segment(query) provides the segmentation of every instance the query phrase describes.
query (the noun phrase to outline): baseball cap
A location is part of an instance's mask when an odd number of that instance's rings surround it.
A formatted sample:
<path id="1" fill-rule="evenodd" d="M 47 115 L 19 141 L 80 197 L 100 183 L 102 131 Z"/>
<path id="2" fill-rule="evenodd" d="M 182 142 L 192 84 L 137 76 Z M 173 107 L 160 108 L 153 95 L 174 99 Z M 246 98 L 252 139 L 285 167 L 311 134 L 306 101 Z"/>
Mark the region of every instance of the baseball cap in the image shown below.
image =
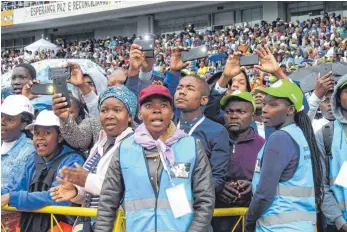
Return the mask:
<path id="1" fill-rule="evenodd" d="M 60 122 L 59 118 L 55 115 L 53 111 L 43 110 L 38 115 L 34 123 L 31 124 L 25 127 L 26 130 L 30 130 L 34 128 L 32 127 L 39 126 L 43 126 L 47 127 L 56 126 L 60 127 Z"/>
<path id="2" fill-rule="evenodd" d="M 293 81 L 289 80 L 279 80 L 269 87 L 265 88 L 256 88 L 256 91 L 262 92 L 275 97 L 286 98 L 288 98 L 293 104 L 297 112 L 301 112 L 304 108 L 303 103 L 303 93 L 299 86 L 296 85 Z"/>
<path id="3" fill-rule="evenodd" d="M 165 97 L 169 99 L 172 104 L 173 100 L 173 99 L 169 91 L 169 89 L 163 86 L 159 85 L 152 85 L 144 89 L 140 92 L 139 104 L 142 105 L 143 101 L 147 98 L 151 96 L 156 95 Z"/>
<path id="4" fill-rule="evenodd" d="M 339 88 L 340 89 L 341 89 L 347 85 L 347 81 L 344 82 L 344 84 L 343 82 Z"/>
<path id="5" fill-rule="evenodd" d="M 227 96 L 225 96 L 221 99 L 220 103 L 223 107 L 230 101 L 228 100 L 235 99 L 242 99 L 251 103 L 255 112 L 256 108 L 256 106 L 255 101 L 251 93 L 245 91 L 241 91 L 237 90 Z"/>
<path id="6" fill-rule="evenodd" d="M 34 115 L 34 109 L 28 98 L 22 95 L 11 95 L 6 98 L 1 106 L 1 113 L 3 113 L 11 116 L 15 116 L 20 114 L 24 112 L 26 112 L 32 115 Z"/>

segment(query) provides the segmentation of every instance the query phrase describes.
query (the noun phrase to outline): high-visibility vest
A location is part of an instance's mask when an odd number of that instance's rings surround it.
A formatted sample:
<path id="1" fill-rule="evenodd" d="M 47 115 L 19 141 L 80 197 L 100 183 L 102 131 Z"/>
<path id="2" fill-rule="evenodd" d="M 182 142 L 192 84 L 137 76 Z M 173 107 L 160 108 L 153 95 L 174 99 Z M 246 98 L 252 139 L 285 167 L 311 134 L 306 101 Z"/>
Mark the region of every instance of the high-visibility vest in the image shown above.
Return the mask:
<path id="1" fill-rule="evenodd" d="M 170 207 L 166 192 L 166 189 L 172 187 L 169 178 L 168 172 L 163 169 L 162 174 L 159 173 L 160 180 L 158 194 L 151 182 L 143 147 L 136 143 L 133 136 L 132 136 L 122 142 L 120 146 L 120 164 L 125 187 L 125 192 L 122 204 L 126 215 L 126 225 L 127 231 L 139 231 L 143 232 L 148 231 L 187 231 L 193 217 L 193 212 L 179 218 L 175 218 Z M 175 186 L 183 183 L 187 198 L 192 207 L 193 203 L 192 182 L 192 176 L 197 154 L 195 139 L 190 136 L 181 138 L 177 143 L 175 143 L 171 148 L 175 155 L 175 165 L 184 164 L 189 167 L 189 173 L 187 178 L 173 178 Z"/>
<path id="2" fill-rule="evenodd" d="M 329 169 L 330 189 L 333 193 L 334 196 L 342 212 L 344 219 L 347 220 L 347 189 L 344 188 L 335 184 L 335 180 L 344 162 L 347 162 L 347 136 L 343 130 L 339 121 L 335 119 L 334 126 L 334 130 L 331 151 L 332 155 L 332 159 L 329 160 L 330 167 Z M 333 224 L 332 222 L 328 224 Z"/>
<path id="3" fill-rule="evenodd" d="M 315 193 L 310 150 L 306 139 L 300 128 L 295 124 L 291 124 L 280 129 L 287 132 L 299 146 L 300 152 L 299 164 L 292 178 L 286 181 L 278 183 L 277 190 L 272 202 L 268 209 L 266 209 L 256 223 L 256 231 L 292 231 L 313 232 L 316 220 Z M 252 191 L 255 193 L 262 174 L 261 169 L 261 163 L 266 142 L 258 154 L 255 171 L 252 181 Z"/>

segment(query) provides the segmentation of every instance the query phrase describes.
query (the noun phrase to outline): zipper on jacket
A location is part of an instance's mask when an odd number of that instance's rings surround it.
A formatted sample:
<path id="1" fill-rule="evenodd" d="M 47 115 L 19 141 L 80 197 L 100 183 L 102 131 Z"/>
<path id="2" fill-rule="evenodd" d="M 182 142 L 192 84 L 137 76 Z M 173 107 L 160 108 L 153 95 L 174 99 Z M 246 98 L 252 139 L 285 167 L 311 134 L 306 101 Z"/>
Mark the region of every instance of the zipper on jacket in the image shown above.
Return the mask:
<path id="1" fill-rule="evenodd" d="M 232 144 L 232 149 L 233 147 L 232 152 L 234 154 L 236 150 L 236 144 Z"/>
<path id="2" fill-rule="evenodd" d="M 152 186 L 152 189 L 154 193 L 156 201 L 155 202 L 155 232 L 157 232 L 157 208 L 158 194 L 155 190 L 156 189 L 152 181 L 151 182 L 151 177 L 149 172 L 149 168 L 145 152 L 144 151 L 143 149 L 143 153 L 146 165 L 148 177 L 150 182 Z M 158 193 L 159 191 L 160 189 L 159 184 L 158 189 Z"/>

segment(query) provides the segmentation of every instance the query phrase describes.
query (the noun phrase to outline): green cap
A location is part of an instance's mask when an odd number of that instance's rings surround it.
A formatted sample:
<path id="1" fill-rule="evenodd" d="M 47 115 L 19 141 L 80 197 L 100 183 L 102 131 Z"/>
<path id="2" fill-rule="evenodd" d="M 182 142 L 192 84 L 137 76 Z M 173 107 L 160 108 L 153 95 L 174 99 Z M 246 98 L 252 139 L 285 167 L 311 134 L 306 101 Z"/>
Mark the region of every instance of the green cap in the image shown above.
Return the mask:
<path id="1" fill-rule="evenodd" d="M 278 81 L 274 83 L 274 84 L 267 88 L 256 88 L 256 91 L 262 92 L 275 97 L 286 98 L 288 98 L 293 104 L 297 112 L 301 112 L 304 108 L 303 103 L 303 99 L 304 95 L 299 86 L 298 86 L 293 82 L 290 80 L 278 80 Z"/>
<path id="2" fill-rule="evenodd" d="M 227 104 L 230 99 L 238 99 L 236 98 L 242 99 L 251 103 L 255 112 L 256 108 L 256 106 L 255 101 L 251 93 L 245 91 L 241 91 L 237 90 L 227 96 L 225 96 L 221 99 L 220 103 L 223 107 Z"/>
<path id="3" fill-rule="evenodd" d="M 347 85 L 347 81 L 343 82 L 339 88 L 340 89 L 341 89 L 345 86 Z"/>

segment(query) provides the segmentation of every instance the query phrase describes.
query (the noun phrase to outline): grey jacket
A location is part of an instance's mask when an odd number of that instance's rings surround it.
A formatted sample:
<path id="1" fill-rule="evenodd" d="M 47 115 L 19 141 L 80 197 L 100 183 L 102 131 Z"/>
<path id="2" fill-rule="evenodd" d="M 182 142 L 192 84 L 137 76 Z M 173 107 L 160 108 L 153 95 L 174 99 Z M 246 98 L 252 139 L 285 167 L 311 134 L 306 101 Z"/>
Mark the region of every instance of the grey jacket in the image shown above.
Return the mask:
<path id="1" fill-rule="evenodd" d="M 192 184 L 194 202 L 193 206 L 194 210 L 194 216 L 188 230 L 190 232 L 203 232 L 208 231 L 213 214 L 215 198 L 215 193 L 212 178 L 212 174 L 208 159 L 203 147 L 197 139 L 196 143 L 198 152 L 195 166 L 193 171 Z M 113 228 L 116 216 L 116 212 L 120 206 L 121 201 L 124 195 L 124 185 L 120 166 L 119 153 L 119 148 L 111 160 L 103 185 L 100 197 L 95 232 L 111 232 Z M 151 177 L 154 175 L 153 170 L 159 170 L 151 165 L 155 165 L 153 161 L 150 161 L 146 155 Z M 150 153 L 154 153 L 153 149 Z"/>
<path id="2" fill-rule="evenodd" d="M 325 162 L 325 155 L 326 155 L 323 136 L 323 128 L 316 132 L 316 138 L 318 147 L 321 153 L 321 161 L 323 168 L 323 174 L 324 192 L 325 194 L 323 202 L 321 206 L 323 212 L 326 218 L 335 223 L 338 230 L 345 224 L 346 224 L 346 220 L 344 220 L 341 209 L 337 203 L 333 194 L 330 188 L 329 181 L 327 177 L 327 168 Z M 343 117 L 341 111 L 340 106 L 337 105 L 337 95 L 336 97 L 337 90 L 342 84 L 343 82 L 347 81 L 347 75 L 344 75 L 339 81 L 335 87 L 331 100 L 332 108 L 335 118 L 341 122 L 343 126 L 343 130 L 347 132 L 347 119 Z"/>
<path id="3" fill-rule="evenodd" d="M 97 141 L 99 137 L 99 133 L 102 129 L 100 121 L 96 118 L 90 117 L 91 118 L 86 118 L 78 125 L 71 115 L 67 120 L 60 120 L 60 130 L 62 134 L 65 141 L 72 147 L 79 150 L 86 151 L 92 148 Z"/>

